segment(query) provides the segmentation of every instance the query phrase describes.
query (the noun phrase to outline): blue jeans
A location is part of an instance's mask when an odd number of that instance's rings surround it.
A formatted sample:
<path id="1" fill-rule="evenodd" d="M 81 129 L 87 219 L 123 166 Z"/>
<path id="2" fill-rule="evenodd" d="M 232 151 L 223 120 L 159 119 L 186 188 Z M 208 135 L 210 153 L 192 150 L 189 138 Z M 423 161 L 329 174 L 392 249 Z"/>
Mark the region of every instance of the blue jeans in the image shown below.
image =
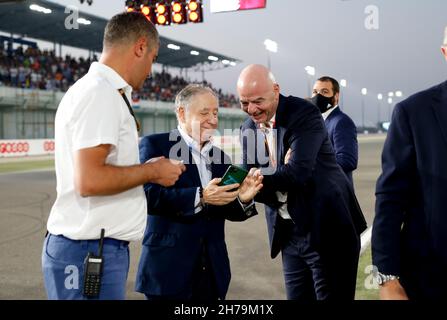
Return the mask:
<path id="1" fill-rule="evenodd" d="M 88 253 L 98 254 L 99 240 L 72 240 L 65 237 L 48 234 L 44 242 L 42 257 L 42 268 L 47 296 L 51 300 L 75 300 L 92 299 L 83 296 L 84 267 L 84 260 Z M 102 273 L 101 288 L 99 297 L 93 299 L 106 300 L 121 300 L 125 299 L 126 285 L 129 267 L 129 253 L 128 242 L 105 238 L 104 240 L 103 253 L 103 266 Z"/>

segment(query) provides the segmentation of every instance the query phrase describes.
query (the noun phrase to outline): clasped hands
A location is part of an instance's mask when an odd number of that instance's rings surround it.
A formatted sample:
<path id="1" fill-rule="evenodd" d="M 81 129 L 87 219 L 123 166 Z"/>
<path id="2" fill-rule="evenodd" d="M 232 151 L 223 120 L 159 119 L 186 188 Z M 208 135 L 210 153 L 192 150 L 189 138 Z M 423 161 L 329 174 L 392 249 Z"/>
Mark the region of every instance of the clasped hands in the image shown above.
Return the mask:
<path id="1" fill-rule="evenodd" d="M 263 177 L 260 169 L 252 168 L 243 182 L 242 185 L 234 184 L 223 186 L 218 186 L 222 178 L 216 178 L 211 181 L 203 191 L 203 201 L 208 204 L 215 205 L 224 205 L 233 201 L 238 197 L 242 203 L 249 203 L 263 187 L 262 183 Z M 292 152 L 290 148 L 285 156 L 285 165 L 289 162 Z"/>

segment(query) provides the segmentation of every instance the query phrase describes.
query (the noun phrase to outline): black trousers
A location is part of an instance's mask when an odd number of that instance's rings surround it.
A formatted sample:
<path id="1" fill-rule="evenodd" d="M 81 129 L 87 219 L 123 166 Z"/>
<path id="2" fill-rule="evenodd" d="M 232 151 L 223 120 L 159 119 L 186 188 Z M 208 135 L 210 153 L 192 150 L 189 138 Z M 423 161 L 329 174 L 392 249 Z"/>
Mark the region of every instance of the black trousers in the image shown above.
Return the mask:
<path id="1" fill-rule="evenodd" d="M 210 260 L 209 255 L 206 249 L 205 243 L 202 247 L 202 253 L 196 266 L 193 277 L 191 297 L 192 300 L 205 301 L 215 301 L 220 298 L 218 292 L 215 279 L 215 276 L 212 269 Z"/>
<path id="2" fill-rule="evenodd" d="M 219 295 L 215 279 L 215 276 L 212 269 L 209 255 L 206 248 L 206 242 L 202 242 L 201 253 L 196 262 L 190 283 L 191 285 L 182 292 L 175 295 L 146 295 L 147 300 L 161 301 L 166 300 L 187 300 L 209 302 L 216 301 L 220 299 L 224 299 L 224 297 L 219 297 Z"/>
<path id="3" fill-rule="evenodd" d="M 281 250 L 287 299 L 292 300 L 307 301 L 324 300 L 329 298 L 329 289 L 326 271 L 322 260 L 319 253 L 312 248 L 308 234 L 302 234 L 291 220 L 278 216 L 276 232 L 279 232 L 281 236 Z"/>
<path id="4" fill-rule="evenodd" d="M 278 216 L 276 233 L 277 231 L 281 240 L 281 249 L 286 290 L 288 299 L 304 301 L 321 300 L 353 301 L 355 296 L 356 280 L 360 248 L 356 246 L 357 240 L 352 238 L 352 243 L 345 239 L 342 242 L 340 238 L 334 238 L 332 242 L 317 250 L 312 244 L 310 240 L 310 233 L 306 233 L 301 230 L 290 220 L 285 220 Z"/>

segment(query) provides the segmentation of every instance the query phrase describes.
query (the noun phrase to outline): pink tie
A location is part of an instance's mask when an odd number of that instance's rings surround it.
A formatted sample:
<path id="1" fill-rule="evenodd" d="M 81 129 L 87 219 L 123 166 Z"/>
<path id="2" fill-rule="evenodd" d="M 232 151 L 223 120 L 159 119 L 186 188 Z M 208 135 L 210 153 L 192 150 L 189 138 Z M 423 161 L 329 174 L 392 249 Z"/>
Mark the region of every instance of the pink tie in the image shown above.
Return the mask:
<path id="1" fill-rule="evenodd" d="M 268 139 L 268 135 L 269 133 L 273 134 L 274 133 L 269 131 L 275 126 L 275 122 L 271 120 L 271 122 L 262 123 L 260 126 L 264 133 L 264 141 L 266 149 L 268 153 L 270 162 L 272 166 L 276 168 L 276 152 L 275 141 L 274 137 L 272 137 L 272 146 L 270 146 Z"/>

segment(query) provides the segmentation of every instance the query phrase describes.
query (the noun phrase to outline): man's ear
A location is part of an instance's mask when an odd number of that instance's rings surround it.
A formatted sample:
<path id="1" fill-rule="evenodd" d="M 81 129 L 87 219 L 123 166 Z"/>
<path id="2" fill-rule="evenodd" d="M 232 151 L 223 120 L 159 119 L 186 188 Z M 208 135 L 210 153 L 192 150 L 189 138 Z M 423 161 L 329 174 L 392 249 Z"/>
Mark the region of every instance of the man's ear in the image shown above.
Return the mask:
<path id="1" fill-rule="evenodd" d="M 280 90 L 280 88 L 279 84 L 275 83 L 273 85 L 273 89 L 275 98 L 279 98 Z"/>
<path id="2" fill-rule="evenodd" d="M 141 39 L 138 39 L 134 46 L 134 51 L 135 55 L 139 58 L 143 57 L 145 54 L 146 50 L 148 50 L 147 41 L 147 39 L 143 37 L 139 38 Z"/>
<path id="3" fill-rule="evenodd" d="M 275 92 L 279 92 L 280 91 L 280 87 L 279 84 L 275 83 L 274 82 L 273 87 Z"/>
<path id="4" fill-rule="evenodd" d="M 185 108 L 182 106 L 180 106 L 177 110 L 177 114 L 179 122 L 184 123 L 185 121 Z"/>
<path id="5" fill-rule="evenodd" d="M 336 104 L 339 104 L 340 93 L 336 93 L 335 96 L 335 100 Z"/>

